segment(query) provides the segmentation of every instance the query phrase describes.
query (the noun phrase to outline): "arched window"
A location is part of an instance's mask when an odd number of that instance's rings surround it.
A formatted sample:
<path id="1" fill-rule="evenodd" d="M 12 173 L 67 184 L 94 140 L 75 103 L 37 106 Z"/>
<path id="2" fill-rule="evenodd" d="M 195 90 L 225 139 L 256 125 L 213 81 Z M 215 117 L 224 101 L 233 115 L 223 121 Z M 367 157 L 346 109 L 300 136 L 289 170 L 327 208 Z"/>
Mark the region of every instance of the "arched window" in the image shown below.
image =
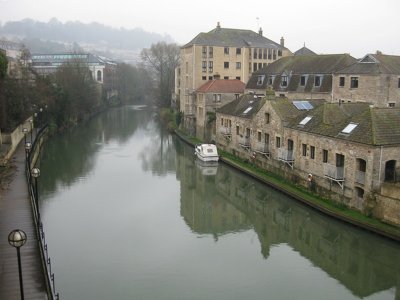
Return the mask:
<path id="1" fill-rule="evenodd" d="M 102 81 L 102 73 L 99 69 L 97 72 L 97 81 L 101 81 L 100 82 Z"/>

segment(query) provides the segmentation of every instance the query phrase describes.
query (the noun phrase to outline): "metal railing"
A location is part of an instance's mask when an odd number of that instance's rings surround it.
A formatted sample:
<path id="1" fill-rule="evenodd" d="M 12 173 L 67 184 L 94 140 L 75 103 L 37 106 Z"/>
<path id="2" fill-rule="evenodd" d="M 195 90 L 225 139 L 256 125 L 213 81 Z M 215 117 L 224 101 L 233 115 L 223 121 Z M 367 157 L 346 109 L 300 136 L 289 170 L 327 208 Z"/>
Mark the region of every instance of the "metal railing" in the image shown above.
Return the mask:
<path id="1" fill-rule="evenodd" d="M 239 136 L 238 139 L 238 141 L 239 145 L 250 146 L 250 137 L 243 137 Z"/>
<path id="2" fill-rule="evenodd" d="M 283 148 L 279 148 L 278 151 L 278 159 L 283 161 L 290 162 L 294 161 L 294 159 L 293 150 L 288 150 Z"/>
<path id="3" fill-rule="evenodd" d="M 228 127 L 222 126 L 219 128 L 219 132 L 222 134 L 226 135 L 230 135 L 231 133 L 231 127 Z"/>
<path id="4" fill-rule="evenodd" d="M 35 155 L 39 153 L 42 141 L 45 136 L 48 129 L 47 125 L 41 128 L 37 133 L 35 139 L 29 152 L 26 156 L 26 161 L 25 168 L 28 186 L 28 189 L 30 196 L 35 224 L 37 237 L 38 237 L 40 253 L 45 274 L 46 280 L 47 292 L 49 299 L 54 300 L 59 300 L 59 294 L 55 288 L 55 276 L 52 271 L 51 264 L 51 260 L 48 253 L 48 246 L 45 239 L 45 234 L 43 229 L 43 225 L 41 221 L 39 208 L 38 204 L 38 200 L 36 196 L 35 190 L 37 187 L 32 179 L 33 177 L 31 171 L 32 163 L 32 159 L 36 160 L 35 159 Z"/>
<path id="5" fill-rule="evenodd" d="M 338 166 L 328 164 L 324 164 L 324 176 L 337 180 L 343 180 L 344 178 L 344 167 L 336 167 Z"/>
<path id="6" fill-rule="evenodd" d="M 257 142 L 255 146 L 255 151 L 263 153 L 269 153 L 269 145 L 264 142 Z"/>

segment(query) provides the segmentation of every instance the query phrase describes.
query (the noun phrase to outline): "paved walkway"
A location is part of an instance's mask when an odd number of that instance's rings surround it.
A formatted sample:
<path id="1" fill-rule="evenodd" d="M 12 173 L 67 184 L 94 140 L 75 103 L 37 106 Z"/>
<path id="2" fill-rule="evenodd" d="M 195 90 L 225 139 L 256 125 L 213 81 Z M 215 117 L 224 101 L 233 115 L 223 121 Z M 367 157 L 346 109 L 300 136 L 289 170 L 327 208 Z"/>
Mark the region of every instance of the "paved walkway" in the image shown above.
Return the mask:
<path id="1" fill-rule="evenodd" d="M 21 142 L 9 164 L 13 163 L 16 168 L 14 176 L 7 190 L 0 195 L 0 299 L 5 300 L 21 299 L 20 294 L 17 254 L 16 249 L 8 244 L 8 234 L 15 229 L 20 229 L 26 232 L 27 238 L 26 244 L 20 248 L 21 254 L 24 293 L 25 299 L 47 299 L 45 279 L 41 261 L 38 243 L 32 211 L 25 174 L 25 154 L 24 143 Z"/>

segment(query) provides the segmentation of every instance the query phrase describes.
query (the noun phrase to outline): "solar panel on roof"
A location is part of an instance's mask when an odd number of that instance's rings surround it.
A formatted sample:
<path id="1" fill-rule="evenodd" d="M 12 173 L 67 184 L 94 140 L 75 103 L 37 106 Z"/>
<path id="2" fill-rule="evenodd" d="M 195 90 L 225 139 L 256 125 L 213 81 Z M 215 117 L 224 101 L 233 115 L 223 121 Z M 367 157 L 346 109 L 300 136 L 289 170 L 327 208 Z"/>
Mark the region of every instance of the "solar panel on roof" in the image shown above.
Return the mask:
<path id="1" fill-rule="evenodd" d="M 313 108 L 312 104 L 307 101 L 293 101 L 293 105 L 295 105 L 295 107 L 299 110 L 308 110 L 313 109 Z"/>

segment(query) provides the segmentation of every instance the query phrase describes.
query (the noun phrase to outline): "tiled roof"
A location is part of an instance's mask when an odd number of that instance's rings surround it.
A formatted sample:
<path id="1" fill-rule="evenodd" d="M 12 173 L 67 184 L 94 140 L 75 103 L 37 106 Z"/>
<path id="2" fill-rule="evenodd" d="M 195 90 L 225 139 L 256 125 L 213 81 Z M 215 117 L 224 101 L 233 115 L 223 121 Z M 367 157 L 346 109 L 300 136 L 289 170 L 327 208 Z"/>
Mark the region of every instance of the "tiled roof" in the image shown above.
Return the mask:
<path id="1" fill-rule="evenodd" d="M 236 79 L 228 80 L 215 79 L 207 82 L 201 86 L 197 89 L 197 92 L 204 93 L 243 93 L 245 88 L 245 84 L 241 81 Z"/>
<path id="2" fill-rule="evenodd" d="M 388 108 L 373 108 L 367 103 L 343 103 L 339 105 L 338 103 L 327 103 L 311 111 L 305 112 L 290 121 L 288 127 L 298 130 L 314 134 L 366 144 L 379 146 L 380 145 L 400 145 L 400 127 L 396 125 L 400 122 L 400 109 Z M 356 124 L 355 128 L 349 133 L 342 132 L 350 123 Z M 298 124 L 307 116 L 312 117 L 305 125 Z"/>
<path id="3" fill-rule="evenodd" d="M 271 105 L 275 111 L 284 122 L 287 122 L 293 119 L 303 115 L 315 109 L 325 103 L 325 101 L 316 99 L 317 100 L 307 100 L 307 102 L 309 102 L 313 108 L 310 110 L 299 110 L 293 103 L 293 101 L 289 100 L 286 98 L 280 98 L 280 97 L 270 101 Z"/>
<path id="4" fill-rule="evenodd" d="M 217 113 L 245 118 L 251 119 L 261 108 L 265 102 L 265 98 L 260 98 L 252 94 L 246 94 L 231 102 L 223 106 L 217 110 Z"/>
<path id="5" fill-rule="evenodd" d="M 305 47 L 303 47 L 298 50 L 294 52 L 294 56 L 298 56 L 311 55 L 317 55 L 317 54 L 308 48 L 304 46 Z"/>
<path id="6" fill-rule="evenodd" d="M 212 46 L 229 47 L 255 47 L 275 49 L 287 49 L 279 44 L 251 30 L 235 29 L 218 27 L 206 33 L 200 33 L 193 39 L 188 43 L 181 48 L 185 48 L 194 45 Z"/>
<path id="7" fill-rule="evenodd" d="M 400 74 L 400 56 L 389 55 L 379 54 L 368 54 L 363 58 L 351 65 L 347 67 L 341 69 L 336 72 L 338 74 L 355 74 L 353 75 L 360 74 Z"/>

